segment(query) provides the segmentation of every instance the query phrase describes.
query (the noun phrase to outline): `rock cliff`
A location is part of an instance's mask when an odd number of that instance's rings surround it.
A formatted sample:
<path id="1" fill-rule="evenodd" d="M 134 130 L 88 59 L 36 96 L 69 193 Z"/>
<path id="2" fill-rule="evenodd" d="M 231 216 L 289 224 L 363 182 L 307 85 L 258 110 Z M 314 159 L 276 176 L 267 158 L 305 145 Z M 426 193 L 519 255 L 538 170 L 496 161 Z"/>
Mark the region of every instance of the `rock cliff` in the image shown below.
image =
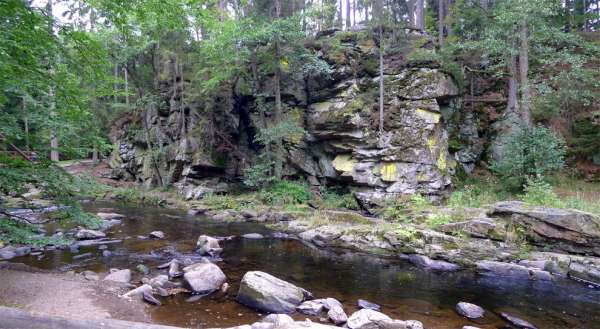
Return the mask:
<path id="1" fill-rule="evenodd" d="M 435 62 L 408 60 L 407 54 L 417 48 L 432 45 L 425 36 L 410 33 L 401 44 L 384 57 L 384 134 L 379 137 L 378 116 L 378 47 L 368 33 L 334 32 L 306 43 L 306 47 L 331 66 L 331 75 L 306 76 L 283 69 L 282 94 L 284 116 L 302 128 L 300 133 L 292 133 L 284 139 L 285 155 L 284 174 L 289 177 L 305 177 L 312 185 L 343 184 L 351 188 L 363 206 L 376 204 L 387 198 L 405 194 L 421 193 L 433 199 L 438 198 L 451 186 L 450 176 L 455 168 L 454 156 L 448 152 L 448 124 L 443 114 L 458 103 L 459 89 L 452 77 Z M 191 198 L 201 197 L 207 191 L 226 191 L 225 183 L 240 177 L 245 169 L 255 163 L 261 148 L 254 140 L 257 131 L 272 121 L 271 111 L 267 110 L 265 119 L 259 115 L 258 97 L 244 88 L 241 79 L 210 100 L 190 96 L 194 85 L 181 75 L 160 82 L 160 98 L 144 107 L 143 115 L 122 117 L 115 125 L 112 134 L 115 148 L 110 162 L 115 176 L 135 180 L 146 185 L 175 184 Z M 266 109 L 272 108 L 274 101 L 270 76 L 259 82 Z M 173 70 L 167 58 L 162 70 Z M 466 159 L 463 163 L 472 163 L 475 159 Z M 172 71 L 162 75 L 173 76 Z"/>

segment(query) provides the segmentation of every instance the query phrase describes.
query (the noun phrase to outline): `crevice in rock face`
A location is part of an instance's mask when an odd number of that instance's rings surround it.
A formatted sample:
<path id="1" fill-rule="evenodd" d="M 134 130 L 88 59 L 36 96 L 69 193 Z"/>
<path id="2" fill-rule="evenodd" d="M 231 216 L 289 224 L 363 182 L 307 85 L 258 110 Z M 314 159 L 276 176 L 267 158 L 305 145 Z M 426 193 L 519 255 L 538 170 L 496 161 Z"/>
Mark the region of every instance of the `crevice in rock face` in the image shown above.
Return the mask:
<path id="1" fill-rule="evenodd" d="M 256 132 L 257 134 L 257 129 L 252 123 L 250 115 L 250 105 L 255 101 L 253 97 L 248 96 L 244 95 L 234 95 L 234 109 L 239 117 L 239 134 L 240 138 L 239 142 L 246 144 L 249 150 L 256 152 L 260 150 L 261 146 L 255 142 Z"/>

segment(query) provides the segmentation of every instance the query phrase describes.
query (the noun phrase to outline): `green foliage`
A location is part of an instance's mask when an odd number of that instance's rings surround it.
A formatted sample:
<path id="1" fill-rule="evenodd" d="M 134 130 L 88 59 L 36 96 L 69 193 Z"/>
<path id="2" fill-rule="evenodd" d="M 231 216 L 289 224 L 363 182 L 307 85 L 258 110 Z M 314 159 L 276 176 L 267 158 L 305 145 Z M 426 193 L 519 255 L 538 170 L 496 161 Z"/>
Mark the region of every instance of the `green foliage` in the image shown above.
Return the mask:
<path id="1" fill-rule="evenodd" d="M 271 173 L 272 163 L 267 162 L 263 162 L 250 167 L 245 169 L 244 173 L 244 177 L 243 181 L 245 185 L 251 188 L 258 189 L 262 188 L 271 184 L 275 181 L 275 177 Z"/>
<path id="2" fill-rule="evenodd" d="M 415 215 L 431 208 L 432 206 L 428 199 L 417 193 L 412 195 L 408 199 L 404 198 L 399 198 L 393 201 L 388 201 L 384 206 L 382 215 L 384 219 L 389 221 L 406 223 L 412 221 Z"/>
<path id="3" fill-rule="evenodd" d="M 281 180 L 261 190 L 259 194 L 261 200 L 268 204 L 279 206 L 305 204 L 312 199 L 312 194 L 307 183 L 303 181 L 293 181 Z"/>
<path id="4" fill-rule="evenodd" d="M 86 228 L 98 230 L 97 229 L 101 229 L 103 221 L 98 217 L 92 214 L 83 211 L 78 204 L 74 204 L 49 214 L 49 217 L 53 219 L 66 224 L 82 226 Z"/>
<path id="5" fill-rule="evenodd" d="M 491 167 L 493 171 L 501 177 L 503 182 L 507 187 L 515 189 L 521 188 L 528 178 L 536 177 L 540 177 L 552 171 L 561 169 L 564 165 L 565 145 L 563 141 L 552 133 L 549 129 L 542 127 L 536 127 L 532 128 L 523 128 L 518 132 L 508 137 L 504 151 L 505 156 L 499 160 L 493 162 Z"/>
<path id="6" fill-rule="evenodd" d="M 581 154 L 589 158 L 600 155 L 600 111 L 589 114 L 583 119 L 575 122 L 573 126 L 572 151 L 577 154 Z"/>
<path id="7" fill-rule="evenodd" d="M 214 210 L 224 210 L 233 209 L 235 210 L 240 208 L 240 204 L 235 197 L 229 195 L 225 195 L 209 194 L 202 199 L 202 203 Z"/>
<path id="8" fill-rule="evenodd" d="M 447 204 L 450 207 L 458 209 L 463 208 L 477 208 L 492 204 L 499 201 L 510 199 L 511 197 L 500 185 L 498 181 L 495 177 L 485 177 L 481 178 L 468 178 L 467 181 L 457 183 L 457 189 L 451 194 Z"/>
<path id="9" fill-rule="evenodd" d="M 559 208 L 562 207 L 562 203 L 559 197 L 555 194 L 551 185 L 542 179 L 538 178 L 529 178 L 524 188 L 525 193 L 522 198 L 523 201 L 533 205 L 538 205 L 550 207 L 555 207 Z"/>
<path id="10" fill-rule="evenodd" d="M 435 213 L 427 216 L 425 223 L 426 226 L 433 229 L 438 227 L 449 223 L 452 222 L 452 218 L 449 214 Z"/>
<path id="11" fill-rule="evenodd" d="M 120 187 L 112 190 L 112 197 L 117 200 L 127 203 L 131 203 L 142 204 L 161 207 L 165 205 L 165 199 L 160 196 L 160 195 L 152 193 L 151 191 L 143 191 L 136 187 Z"/>
<path id="12" fill-rule="evenodd" d="M 37 246 L 39 247 L 49 245 L 60 246 L 69 244 L 73 241 L 63 237 L 58 238 L 54 237 L 46 237 L 38 233 L 33 225 L 22 223 L 6 218 L 0 218 L 0 241 L 2 241 L 17 244 L 23 244 Z"/>
<path id="13" fill-rule="evenodd" d="M 353 194 L 342 191 L 339 191 L 331 189 L 325 189 L 321 194 L 324 207 L 330 209 L 345 209 L 356 210 L 360 209 L 360 208 Z"/>

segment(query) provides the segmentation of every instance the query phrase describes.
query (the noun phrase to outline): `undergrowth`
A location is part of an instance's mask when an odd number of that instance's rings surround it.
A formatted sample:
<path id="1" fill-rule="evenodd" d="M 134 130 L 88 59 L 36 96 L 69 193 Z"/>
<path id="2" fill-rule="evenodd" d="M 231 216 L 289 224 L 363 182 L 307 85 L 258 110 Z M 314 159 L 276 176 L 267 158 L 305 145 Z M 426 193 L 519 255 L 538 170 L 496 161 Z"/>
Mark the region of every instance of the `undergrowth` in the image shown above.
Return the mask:
<path id="1" fill-rule="evenodd" d="M 31 245 L 40 247 L 47 245 L 53 245 L 57 246 L 62 245 L 67 245 L 73 242 L 72 240 L 62 237 L 49 237 L 39 234 L 32 225 L 21 223 L 5 218 L 0 218 L 0 241 L 10 243 Z"/>

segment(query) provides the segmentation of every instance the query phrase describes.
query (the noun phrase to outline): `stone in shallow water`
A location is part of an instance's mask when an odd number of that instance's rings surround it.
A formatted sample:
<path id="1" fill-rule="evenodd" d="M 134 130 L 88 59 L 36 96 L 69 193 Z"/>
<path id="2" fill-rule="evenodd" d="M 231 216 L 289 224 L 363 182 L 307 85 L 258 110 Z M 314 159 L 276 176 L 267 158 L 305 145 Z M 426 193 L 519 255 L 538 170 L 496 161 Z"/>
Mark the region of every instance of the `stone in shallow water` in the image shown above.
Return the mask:
<path id="1" fill-rule="evenodd" d="M 201 255 L 206 255 L 214 257 L 218 256 L 222 252 L 222 248 L 221 248 L 217 239 L 206 235 L 202 235 L 198 237 L 197 244 L 198 250 Z"/>
<path id="2" fill-rule="evenodd" d="M 250 233 L 242 235 L 243 238 L 248 239 L 261 239 L 265 237 L 261 234 L 257 233 Z"/>
<path id="3" fill-rule="evenodd" d="M 500 315 L 503 319 L 515 326 L 522 329 L 537 329 L 537 327 L 530 323 L 524 320 L 508 314 L 501 311 Z"/>
<path id="4" fill-rule="evenodd" d="M 306 301 L 299 305 L 296 309 L 301 313 L 309 315 L 315 315 L 315 316 L 319 314 L 323 311 L 324 306 L 321 303 L 313 301 Z"/>
<path id="5" fill-rule="evenodd" d="M 151 238 L 156 239 L 164 239 L 165 237 L 165 233 L 161 231 L 154 231 L 149 234 L 150 239 Z"/>
<path id="6" fill-rule="evenodd" d="M 125 216 L 121 214 L 115 213 L 111 213 L 99 212 L 98 211 L 97 216 L 104 220 L 108 220 L 123 219 Z"/>
<path id="7" fill-rule="evenodd" d="M 477 319 L 483 317 L 484 313 L 485 313 L 484 309 L 474 304 L 469 303 L 465 302 L 459 302 L 456 306 L 456 311 L 461 315 L 470 319 Z"/>
<path id="8" fill-rule="evenodd" d="M 454 271 L 459 269 L 459 266 L 455 264 L 440 260 L 433 260 L 426 256 L 422 255 L 413 254 L 409 256 L 409 260 L 414 264 L 418 266 L 433 270 L 440 271 Z"/>
<path id="9" fill-rule="evenodd" d="M 275 277 L 267 273 L 258 271 L 252 271 L 246 273 L 242 279 L 237 297 L 238 302 L 250 307 L 263 311 L 274 313 L 292 313 L 296 308 L 304 299 L 304 290 L 290 283 Z"/>
<path id="10" fill-rule="evenodd" d="M 375 323 L 386 321 L 392 321 L 391 318 L 384 314 L 371 309 L 364 308 L 352 314 L 348 319 L 346 325 L 351 329 L 357 329 L 368 328 L 372 327 Z"/>
<path id="11" fill-rule="evenodd" d="M 364 309 L 369 309 L 373 310 L 378 311 L 381 309 L 381 306 L 377 304 L 361 299 L 359 299 L 357 303 L 359 308 Z"/>
<path id="12" fill-rule="evenodd" d="M 152 294 L 151 289 L 150 291 L 146 290 L 147 291 L 143 291 L 142 294 L 143 300 L 152 305 L 159 306 L 163 305 L 161 303 L 161 302 L 156 299 Z"/>
<path id="13" fill-rule="evenodd" d="M 184 280 L 189 285 L 193 292 L 204 294 L 213 292 L 220 289 L 220 288 L 226 281 L 226 276 L 218 266 L 209 262 L 204 262 L 200 263 L 197 263 L 184 268 Z"/>
<path id="14" fill-rule="evenodd" d="M 337 305 L 333 305 L 329 310 L 327 314 L 329 319 L 336 325 L 340 325 L 347 322 L 348 318 L 347 314 L 345 312 L 342 307 Z"/>
<path id="15" fill-rule="evenodd" d="M 96 239 L 105 238 L 106 234 L 103 232 L 94 230 L 86 229 L 81 229 L 76 232 L 75 237 L 75 238 L 79 240 L 92 239 Z"/>

